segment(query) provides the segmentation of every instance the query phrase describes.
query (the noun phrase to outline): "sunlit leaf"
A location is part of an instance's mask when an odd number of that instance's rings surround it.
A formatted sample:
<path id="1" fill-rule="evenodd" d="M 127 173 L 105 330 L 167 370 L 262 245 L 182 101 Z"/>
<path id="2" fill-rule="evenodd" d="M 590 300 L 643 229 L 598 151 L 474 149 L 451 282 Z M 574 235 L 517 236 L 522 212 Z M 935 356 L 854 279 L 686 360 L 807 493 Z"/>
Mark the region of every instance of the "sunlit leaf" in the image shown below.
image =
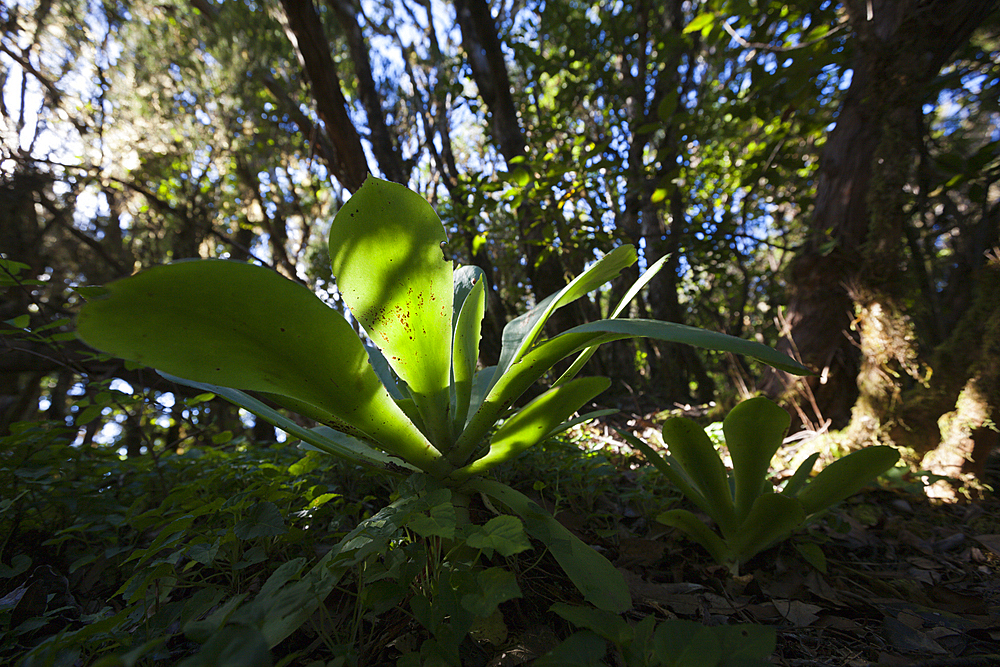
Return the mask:
<path id="1" fill-rule="evenodd" d="M 711 26 L 715 22 L 716 18 L 715 14 L 711 13 L 702 13 L 690 21 L 683 29 L 683 33 L 686 34 L 698 31 L 702 31 L 707 27 Z"/>
<path id="2" fill-rule="evenodd" d="M 851 453 L 835 461 L 821 471 L 798 495 L 807 515 L 820 511 L 855 494 L 878 476 L 894 466 L 901 456 L 895 448 L 887 446 L 872 446 Z"/>
<path id="3" fill-rule="evenodd" d="M 80 338 L 93 347 L 196 382 L 287 396 L 317 408 L 355 426 L 381 446 L 415 464 L 433 467 L 439 463 L 438 453 L 393 402 L 369 364 L 366 351 L 350 325 L 309 290 L 265 268 L 229 261 L 201 260 L 159 266 L 108 285 L 109 297 L 85 304 L 76 322 Z"/>
<path id="4" fill-rule="evenodd" d="M 585 404 L 610 386 L 611 381 L 603 376 L 578 379 L 551 389 L 535 399 L 503 423 L 493 436 L 487 454 L 471 464 L 455 472 L 451 478 L 458 480 L 481 473 L 499 464 L 510 460 L 526 449 L 536 444 Z"/>
<path id="5" fill-rule="evenodd" d="M 429 430 L 434 443 L 442 447 L 450 443 L 450 430 L 446 418 L 450 400 L 453 281 L 452 263 L 444 258 L 441 246 L 446 237 L 438 216 L 424 198 L 401 185 L 370 177 L 337 214 L 331 228 L 329 242 L 332 270 L 344 300 L 400 378 L 406 382 Z"/>

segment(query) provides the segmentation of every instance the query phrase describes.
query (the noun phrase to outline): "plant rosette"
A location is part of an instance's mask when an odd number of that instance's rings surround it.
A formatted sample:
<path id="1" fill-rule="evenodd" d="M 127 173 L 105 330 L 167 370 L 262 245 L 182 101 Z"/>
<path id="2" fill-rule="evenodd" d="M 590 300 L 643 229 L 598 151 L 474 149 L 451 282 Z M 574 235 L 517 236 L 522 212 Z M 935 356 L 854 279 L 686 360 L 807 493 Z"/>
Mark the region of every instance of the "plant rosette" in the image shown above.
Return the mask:
<path id="1" fill-rule="evenodd" d="M 774 492 L 766 479 L 771 461 L 781 444 L 791 421 L 788 413 L 764 396 L 741 402 L 724 419 L 723 432 L 732 462 L 732 472 L 727 470 L 710 437 L 700 425 L 688 418 L 671 418 L 664 423 L 661 434 L 670 454 L 661 455 L 632 434 L 619 430 L 619 434 L 675 485 L 689 500 L 714 521 L 719 532 L 714 531 L 691 512 L 684 509 L 670 510 L 659 515 L 657 521 L 681 530 L 705 548 L 716 562 L 738 575 L 739 565 L 773 544 L 787 538 L 797 529 L 835 504 L 853 495 L 879 475 L 893 467 L 900 457 L 898 451 L 889 446 L 874 446 L 853 452 L 832 463 L 814 477 L 810 477 L 819 453 L 814 454 L 801 464 L 780 493 Z"/>
<path id="2" fill-rule="evenodd" d="M 329 238 L 331 263 L 341 297 L 372 344 L 365 343 L 348 320 L 306 288 L 265 267 L 225 260 L 195 260 L 154 267 L 108 285 L 81 309 L 77 322 L 78 336 L 93 348 L 154 368 L 173 380 L 226 398 L 316 449 L 402 477 L 420 471 L 454 490 L 453 501 L 460 512 L 471 493 L 483 493 L 522 517 L 529 534 L 545 543 L 590 602 L 609 611 L 623 611 L 632 604 L 622 574 L 523 495 L 483 476 L 486 472 L 581 421 L 606 411 L 573 416 L 610 385 L 606 377 L 574 377 L 600 344 L 622 339 L 647 337 L 751 356 L 790 373 L 805 374 L 809 371 L 785 355 L 763 345 L 696 328 L 653 320 L 617 319 L 626 306 L 663 264 L 655 264 L 633 285 L 609 319 L 583 324 L 546 339 L 542 332 L 552 313 L 597 289 L 638 260 L 635 248 L 627 244 L 613 249 L 560 290 L 505 326 L 499 364 L 478 368 L 480 333 L 488 288 L 482 270 L 471 266 L 456 267 L 443 256 L 444 228 L 428 201 L 403 186 L 370 177 L 335 216 Z M 558 362 L 574 354 L 577 360 L 550 388 L 518 410 L 513 403 Z M 320 424 L 313 428 L 302 428 L 271 405 L 296 412 Z"/>

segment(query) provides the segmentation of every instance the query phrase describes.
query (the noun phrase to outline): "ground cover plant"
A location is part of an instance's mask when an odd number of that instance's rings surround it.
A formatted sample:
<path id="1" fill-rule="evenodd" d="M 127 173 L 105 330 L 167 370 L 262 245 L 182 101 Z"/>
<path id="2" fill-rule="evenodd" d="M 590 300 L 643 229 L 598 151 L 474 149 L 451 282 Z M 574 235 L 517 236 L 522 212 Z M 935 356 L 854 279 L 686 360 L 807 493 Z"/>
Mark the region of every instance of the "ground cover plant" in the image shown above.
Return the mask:
<path id="1" fill-rule="evenodd" d="M 426 490 L 401 531 L 392 528 L 379 508 L 393 501 L 381 475 L 281 443 L 256 443 L 238 435 L 212 441 L 212 432 L 183 452 L 122 459 L 114 448 L 73 449 L 71 434 L 55 424 L 26 424 L 0 443 L 5 456 L 0 474 L 15 499 L 0 515 L 6 545 L 0 603 L 0 660 L 10 664 L 176 665 L 192 656 L 213 626 L 258 595 L 274 595 L 277 582 L 293 583 L 349 533 L 357 548 L 349 571 L 314 614 L 271 651 L 241 625 L 234 625 L 229 649 L 221 646 L 215 660 L 191 660 L 188 664 L 304 664 L 430 664 L 457 643 L 462 664 L 484 664 L 502 654 L 540 658 L 551 651 L 550 664 L 689 664 L 657 662 L 658 646 L 683 645 L 732 646 L 723 634 L 749 624 L 749 640 L 736 645 L 732 655 L 760 656 L 770 630 L 777 643 L 768 660 L 773 664 L 921 664 L 930 655 L 995 655 L 998 560 L 989 549 L 989 536 L 1000 531 L 992 498 L 980 506 L 935 506 L 906 490 L 920 481 L 901 477 L 883 490 L 868 490 L 809 526 L 807 538 L 824 546 L 827 570 L 820 572 L 787 543 L 753 557 L 733 580 L 679 534 L 655 529 L 657 513 L 687 503 L 620 440 L 607 441 L 602 428 L 574 429 L 574 440 L 551 440 L 503 472 L 501 479 L 549 508 L 557 503 L 561 521 L 605 553 L 625 575 L 634 604 L 630 613 L 608 615 L 587 605 L 545 550 L 527 549 L 524 530 L 475 502 L 476 531 L 448 533 L 454 523 L 445 489 Z M 436 617 L 434 609 L 486 616 L 478 621 Z M 638 639 L 648 642 L 645 657 L 624 651 Z M 679 617 L 709 631 L 696 641 L 694 626 L 675 626 Z M 436 559 L 446 541 L 463 554 Z M 367 518 L 367 534 L 352 530 L 349 521 Z"/>
<path id="2" fill-rule="evenodd" d="M 771 489 L 767 479 L 772 460 L 788 430 L 790 418 L 787 412 L 763 396 L 742 402 L 730 411 L 723 423 L 724 441 L 732 460 L 732 472 L 728 471 L 708 434 L 693 420 L 680 417 L 671 418 L 663 425 L 662 436 L 671 453 L 664 457 L 633 435 L 623 431 L 618 433 L 637 449 L 691 501 L 712 519 L 721 533 L 721 537 L 687 509 L 672 509 L 656 517 L 660 522 L 680 529 L 704 547 L 719 564 L 738 575 L 739 565 L 769 546 L 781 540 L 831 506 L 849 497 L 896 464 L 901 455 L 892 447 L 874 446 L 852 452 L 834 462 L 813 478 L 811 474 L 820 453 L 811 454 L 786 482 L 780 494 Z"/>
<path id="3" fill-rule="evenodd" d="M 654 320 L 610 319 L 587 323 L 547 338 L 543 331 L 551 314 L 609 281 L 638 258 L 633 246 L 621 246 L 604 255 L 567 285 L 506 326 L 498 365 L 477 370 L 486 288 L 481 269 L 453 266 L 440 252 L 446 237 L 440 221 L 426 200 L 401 185 L 370 178 L 337 215 L 330 230 L 330 256 L 340 295 L 373 344 L 365 345 L 347 320 L 304 288 L 267 269 L 243 263 L 205 260 L 160 266 L 113 283 L 82 308 L 76 325 L 81 339 L 100 350 L 159 369 L 177 381 L 226 398 L 326 452 L 400 476 L 416 473 L 449 491 L 448 503 L 459 525 L 467 524 L 470 496 L 480 492 L 520 517 L 530 535 L 544 542 L 589 603 L 618 614 L 631 606 L 626 584 L 615 568 L 522 494 L 483 474 L 594 414 L 573 418 L 574 413 L 610 386 L 607 377 L 574 378 L 598 345 L 626 338 L 645 337 L 749 355 L 793 373 L 806 372 L 797 362 L 765 346 L 698 329 Z M 294 593 L 297 610 L 278 623 L 270 612 L 256 622 L 261 641 L 272 647 L 285 638 L 319 603 L 323 596 Z M 522 407 L 514 402 L 559 361 L 574 354 L 579 356 L 545 391 Z M 400 497 L 384 521 L 398 530 L 408 523 L 413 502 L 425 502 L 420 493 Z M 246 391 L 255 391 L 277 404 L 321 423 L 314 430 L 300 427 Z M 326 591 L 339 580 L 325 564 L 314 569 L 315 585 Z M 660 266 L 654 265 L 641 277 L 614 311 L 617 316 Z M 215 636 L 205 644 L 215 650 Z"/>
<path id="4" fill-rule="evenodd" d="M 581 394 L 553 391 L 503 413 L 469 463 L 446 476 L 436 469 L 412 471 L 403 457 L 389 457 L 332 427 L 359 432 L 295 399 L 264 392 L 270 405 L 242 391 L 189 379 L 180 381 L 198 392 L 187 404 L 223 395 L 298 436 L 305 450 L 282 444 L 261 445 L 225 430 L 189 447 L 163 444 L 152 457 L 121 457 L 114 448 L 73 447 L 74 431 L 55 423 L 20 423 L 4 441 L 5 525 L 4 597 L 0 599 L 0 652 L 21 664 L 186 665 L 357 664 L 440 665 L 486 664 L 513 648 L 541 664 L 758 665 L 784 649 L 766 611 L 735 611 L 748 577 L 730 578 L 739 563 L 766 596 L 778 581 L 754 568 L 755 554 L 801 523 L 744 521 L 741 528 L 769 538 L 707 546 L 727 574 L 719 579 L 689 574 L 702 565 L 675 540 L 648 539 L 654 518 L 683 516 L 682 528 L 700 520 L 681 504 L 683 494 L 706 512 L 706 480 L 722 467 L 705 432 L 695 422 L 668 420 L 663 427 L 672 454 L 664 457 L 622 429 L 621 436 L 661 469 L 637 472 L 628 448 L 586 447 L 552 438 L 573 429 L 586 445 L 585 419 L 570 417 L 602 385 L 592 381 Z M 739 404 L 723 425 L 734 461 L 734 479 L 744 476 L 759 493 L 787 425 L 787 415 L 762 398 Z M 890 449 L 872 448 L 879 460 L 856 467 L 857 454 L 841 459 L 806 485 L 814 456 L 785 482 L 785 491 L 811 515 L 856 491 L 886 464 Z M 389 373 L 387 358 L 369 347 L 365 353 L 399 391 L 393 401 L 429 441 L 432 437 L 408 385 Z M 806 546 L 821 544 L 828 556 L 844 523 L 837 517 L 810 527 Z M 558 354 L 584 353 L 553 385 L 567 387 L 597 338 L 588 330 Z M 101 415 L 123 400 L 107 390 L 80 404 L 81 421 Z M 828 566 L 796 538 L 791 556 L 802 570 Z M 786 622 L 816 606 L 798 600 L 773 601 L 772 606 Z M 469 279 L 456 289 L 456 323 L 481 280 Z M 308 429 L 273 407 L 289 406 L 327 423 Z M 511 340 L 523 344 L 525 329 L 538 333 L 546 316 L 529 313 Z M 491 395 L 473 377 L 468 403 L 481 407 Z M 464 400 L 452 369 L 446 415 Z M 687 621 L 651 613 L 649 604 L 658 599 Z M 599 261 L 579 290 L 607 280 Z M 162 328 L 151 331 L 153 348 L 178 338 Z M 672 589 L 643 577 L 662 578 L 666 566 L 680 588 Z M 741 343 L 699 331 L 682 331 L 727 346 Z M 599 336 L 621 337 L 618 323 L 604 323 Z M 453 421 L 444 432 L 459 443 L 463 433 Z M 453 353 L 461 348 L 457 323 L 450 339 Z M 540 618 L 550 634 L 531 639 Z M 796 492 L 817 483 L 814 500 Z M 740 458 L 738 441 L 748 445 L 746 461 Z M 766 347 L 746 347 L 766 357 Z"/>

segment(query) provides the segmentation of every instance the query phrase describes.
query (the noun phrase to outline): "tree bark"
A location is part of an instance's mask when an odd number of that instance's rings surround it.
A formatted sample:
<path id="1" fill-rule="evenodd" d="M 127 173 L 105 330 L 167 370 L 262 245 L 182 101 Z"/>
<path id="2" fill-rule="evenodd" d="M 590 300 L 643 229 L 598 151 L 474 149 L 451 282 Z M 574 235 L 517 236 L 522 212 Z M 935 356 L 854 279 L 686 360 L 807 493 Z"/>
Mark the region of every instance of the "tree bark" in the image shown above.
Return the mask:
<path id="1" fill-rule="evenodd" d="M 357 19 L 353 3 L 348 0 L 327 0 L 327 4 L 334 10 L 345 33 L 357 77 L 358 93 L 367 115 L 372 148 L 382 175 L 390 181 L 406 185 L 408 181 L 408 175 L 398 148 L 386 122 L 386 116 L 381 105 L 381 100 L 372 71 L 368 47 Z"/>
<path id="2" fill-rule="evenodd" d="M 847 5 L 855 35 L 852 82 L 821 157 L 816 202 L 810 222 L 811 235 L 790 269 L 790 296 L 787 318 L 791 338 L 782 342 L 783 351 L 801 353 L 803 362 L 819 374 L 802 382 L 774 371 L 763 385 L 766 393 L 800 400 L 807 390 L 813 393 L 823 417 L 832 419 L 836 428 L 850 422 L 854 444 L 875 435 L 880 421 L 898 395 L 899 387 L 893 371 L 912 371 L 916 352 L 902 295 L 903 232 L 909 195 L 904 191 L 916 161 L 921 103 L 928 84 L 998 3 L 979 0 L 907 0 L 848 0 Z M 888 332 L 895 337 L 900 347 L 891 351 L 878 346 Z"/>
<path id="3" fill-rule="evenodd" d="M 324 123 L 324 130 L 334 149 L 334 160 L 328 166 L 333 174 L 344 187 L 353 193 L 360 187 L 369 173 L 367 163 L 359 136 L 347 111 L 347 103 L 342 91 L 327 39 L 323 32 L 321 18 L 312 0 L 281 0 L 287 20 L 286 33 L 295 48 L 306 79 L 310 81 L 318 115 Z"/>
<path id="4" fill-rule="evenodd" d="M 511 90 L 511 84 L 494 20 L 487 0 L 456 0 L 454 4 L 462 36 L 462 43 L 481 97 L 489 110 L 491 118 L 491 132 L 509 168 L 527 157 L 527 143 L 519 121 Z M 565 286 L 567 282 L 561 261 L 555 252 L 538 261 L 551 241 L 545 233 L 543 214 L 537 203 L 526 200 L 517 211 L 521 245 L 526 257 L 526 270 L 534 296 L 539 300 Z M 586 321 L 572 311 L 563 309 L 554 314 L 552 321 L 555 327 L 563 329 Z"/>

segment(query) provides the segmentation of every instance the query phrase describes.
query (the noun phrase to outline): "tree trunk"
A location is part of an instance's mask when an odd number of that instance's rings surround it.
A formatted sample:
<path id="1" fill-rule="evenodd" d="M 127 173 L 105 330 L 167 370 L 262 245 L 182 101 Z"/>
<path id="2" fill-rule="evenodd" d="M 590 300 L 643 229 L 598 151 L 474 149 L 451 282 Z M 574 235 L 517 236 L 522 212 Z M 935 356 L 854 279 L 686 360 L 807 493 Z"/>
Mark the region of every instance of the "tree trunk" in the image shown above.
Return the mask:
<path id="1" fill-rule="evenodd" d="M 487 0 L 455 0 L 457 21 L 461 30 L 463 46 L 480 94 L 488 109 L 491 119 L 491 132 L 509 168 L 527 158 L 527 146 L 524 134 L 519 122 L 511 90 L 511 84 L 494 20 Z M 525 200 L 517 212 L 521 246 L 525 256 L 527 273 L 534 296 L 539 300 L 561 289 L 567 282 L 562 264 L 557 253 L 542 254 L 551 244 L 551 235 L 547 235 L 542 212 L 537 202 Z M 586 320 L 573 311 L 562 309 L 554 314 L 551 321 L 556 329 L 563 330 Z"/>
<path id="2" fill-rule="evenodd" d="M 287 20 L 286 34 L 294 46 L 303 70 L 304 78 L 310 82 L 317 111 L 334 151 L 333 162 L 327 166 L 345 188 L 352 192 L 360 188 L 369 172 L 359 136 L 347 112 L 347 105 L 330 51 L 330 45 L 323 32 L 321 19 L 312 0 L 281 0 Z"/>
<path id="3" fill-rule="evenodd" d="M 847 443 L 854 446 L 883 436 L 884 419 L 899 397 L 905 375 L 918 375 L 917 352 L 905 302 L 902 276 L 904 227 L 907 222 L 909 197 L 904 188 L 911 178 L 917 158 L 921 107 L 926 88 L 954 52 L 998 4 L 979 0 L 847 1 L 856 39 L 852 82 L 821 157 L 817 196 L 810 226 L 812 231 L 804 249 L 791 266 L 789 307 L 786 315 L 791 337 L 782 343 L 785 352 L 801 352 L 803 362 L 819 374 L 801 383 L 777 371 L 768 378 L 764 390 L 772 395 L 783 394 L 808 406 L 802 397 L 811 390 L 822 414 L 814 417 L 833 419 L 835 429 L 849 423 Z"/>
<path id="4" fill-rule="evenodd" d="M 348 0 L 328 0 L 328 5 L 334 10 L 345 33 L 357 77 L 358 93 L 367 115 L 372 148 L 382 175 L 389 180 L 407 186 L 408 175 L 397 145 L 386 122 L 386 116 L 381 105 L 381 99 L 375 83 L 370 60 L 370 51 L 358 22 L 354 4 Z"/>

